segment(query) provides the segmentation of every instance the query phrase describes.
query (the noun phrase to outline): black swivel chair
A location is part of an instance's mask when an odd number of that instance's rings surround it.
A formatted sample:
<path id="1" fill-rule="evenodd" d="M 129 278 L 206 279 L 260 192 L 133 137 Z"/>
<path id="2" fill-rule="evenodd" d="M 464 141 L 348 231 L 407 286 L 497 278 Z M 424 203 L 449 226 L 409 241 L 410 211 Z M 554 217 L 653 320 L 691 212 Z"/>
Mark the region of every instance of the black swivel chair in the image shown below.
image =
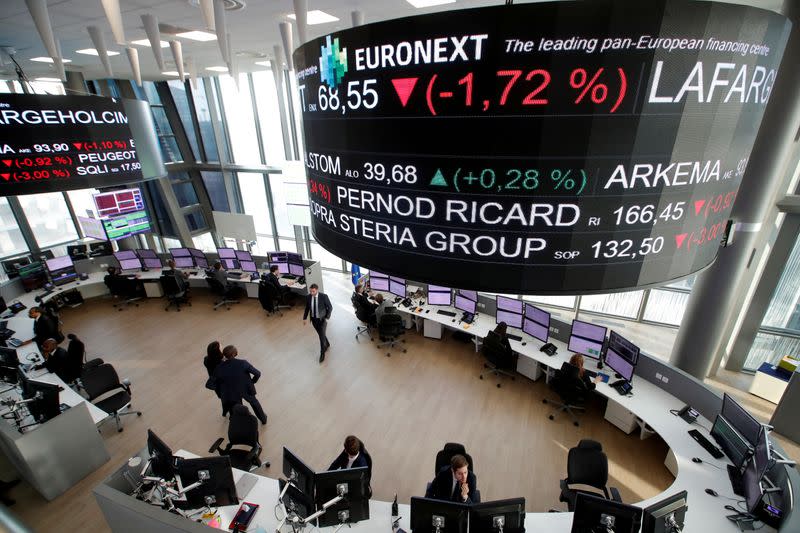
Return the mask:
<path id="1" fill-rule="evenodd" d="M 277 289 L 274 284 L 265 279 L 261 279 L 259 283 L 258 298 L 264 310 L 269 314 L 276 314 L 282 317 L 281 309 L 289 309 L 292 307 L 285 302 L 285 294 Z"/>
<path id="2" fill-rule="evenodd" d="M 371 480 L 373 464 L 373 461 L 371 456 L 364 446 L 363 442 L 361 442 L 360 449 L 359 453 L 363 455 L 367 464 L 367 498 L 371 499 L 372 495 Z"/>
<path id="3" fill-rule="evenodd" d="M 468 470 L 473 472 L 473 461 L 471 455 L 467 453 L 463 444 L 457 443 L 446 443 L 442 450 L 438 451 L 436 456 L 434 474 L 437 474 L 445 466 L 449 467 L 451 463 L 451 460 L 454 455 L 461 455 L 465 457 L 468 463 Z"/>
<path id="4" fill-rule="evenodd" d="M 547 404 L 550 403 L 557 407 L 555 411 L 549 415 L 549 420 L 554 420 L 557 412 L 567 412 L 571 417 L 575 426 L 579 426 L 579 421 L 576 415 L 575 411 L 585 411 L 585 404 L 588 391 L 578 373 L 578 368 L 565 361 L 560 370 L 556 370 L 554 377 L 550 381 L 550 386 L 559 397 L 561 402 L 543 399 L 543 403 Z"/>
<path id="5" fill-rule="evenodd" d="M 504 375 L 514 380 L 518 356 L 514 351 L 508 350 L 497 333 L 490 331 L 483 341 L 482 351 L 488 362 L 484 364 L 484 368 L 492 369 L 487 374 L 499 376 Z M 484 372 L 478 377 L 484 380 Z M 501 383 L 497 382 L 497 387 L 501 388 Z"/>
<path id="6" fill-rule="evenodd" d="M 386 346 L 391 348 L 400 343 L 404 343 L 405 339 L 399 339 L 400 336 L 405 334 L 405 326 L 402 318 L 397 312 L 384 312 L 378 324 L 379 339 L 385 342 L 378 343 L 376 348 L 380 349 Z M 390 358 L 391 352 L 387 351 L 386 356 Z M 402 352 L 406 353 L 407 349 L 403 347 Z"/>
<path id="7" fill-rule="evenodd" d="M 214 293 L 221 297 L 221 299 L 215 302 L 213 309 L 216 310 L 221 306 L 225 306 L 227 310 L 230 310 L 230 304 L 239 304 L 239 300 L 233 299 L 230 295 L 230 290 L 227 285 L 223 285 L 220 281 L 213 277 L 207 277 L 206 282 Z"/>
<path id="8" fill-rule="evenodd" d="M 229 457 L 233 468 L 247 471 L 251 471 L 261 467 L 270 467 L 270 462 L 261 462 L 260 456 L 262 449 L 259 440 L 258 420 L 243 404 L 235 404 L 231 411 L 228 433 L 228 444 L 222 449 L 223 438 L 218 438 L 209 449 L 209 453 L 216 452 L 220 455 Z"/>
<path id="9" fill-rule="evenodd" d="M 360 335 L 367 335 L 371 342 L 373 339 L 371 330 L 375 323 L 375 317 L 374 312 L 370 314 L 369 310 L 359 303 L 355 293 L 351 297 L 351 303 L 355 312 L 356 317 L 361 323 L 361 325 L 357 325 L 357 330 L 354 338 L 358 341 Z"/>
<path id="10" fill-rule="evenodd" d="M 112 305 L 120 311 L 127 306 L 134 305 L 138 307 L 138 301 L 141 300 L 141 296 L 138 292 L 136 282 L 125 277 L 119 276 L 106 275 L 103 280 L 110 292 L 118 301 Z"/>
<path id="11" fill-rule="evenodd" d="M 178 282 L 177 278 L 171 273 L 165 273 L 160 276 L 159 280 L 164 294 L 168 301 L 165 311 L 168 311 L 170 307 L 175 306 L 179 313 L 181 310 L 181 304 L 192 306 L 188 300 L 187 291 Z"/>
<path id="12" fill-rule="evenodd" d="M 76 384 L 77 380 L 80 378 L 85 358 L 85 344 L 74 334 L 68 334 L 69 343 L 67 349 L 67 362 L 66 367 L 63 371 L 64 377 L 64 381 L 69 384 Z"/>
<path id="13" fill-rule="evenodd" d="M 619 491 L 613 487 L 607 487 L 608 479 L 608 461 L 600 443 L 589 439 L 582 439 L 576 447 L 570 449 L 568 453 L 567 478 L 560 481 L 561 492 L 559 500 L 566 503 L 570 512 L 574 511 L 577 494 L 582 493 L 598 496 L 601 494 L 607 499 L 622 503 Z M 585 485 L 597 489 L 598 492 L 570 488 L 571 485 Z"/>
<path id="14" fill-rule="evenodd" d="M 105 363 L 87 368 L 85 367 L 81 377 L 81 382 L 89 400 L 97 407 L 114 417 L 118 432 L 122 431 L 120 416 L 135 414 L 139 417 L 143 414 L 139 411 L 130 410 L 131 404 L 131 389 L 129 381 L 120 382 L 118 375 L 112 365 Z"/>

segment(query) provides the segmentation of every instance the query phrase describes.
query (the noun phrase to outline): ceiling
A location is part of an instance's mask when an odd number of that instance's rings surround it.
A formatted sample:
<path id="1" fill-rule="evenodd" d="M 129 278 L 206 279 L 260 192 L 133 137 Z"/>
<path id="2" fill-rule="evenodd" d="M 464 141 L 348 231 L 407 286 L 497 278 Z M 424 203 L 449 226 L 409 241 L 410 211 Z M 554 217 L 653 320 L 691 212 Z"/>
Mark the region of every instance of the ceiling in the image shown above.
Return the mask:
<path id="1" fill-rule="evenodd" d="M 109 58 L 116 78 L 132 78 L 131 70 L 123 46 L 116 44 L 100 0 L 48 0 L 49 14 L 56 38 L 60 41 L 63 57 L 73 61 L 65 66 L 67 70 L 80 70 L 87 79 L 107 77 L 98 57 L 79 54 L 75 50 L 94 48 L 86 28 L 93 24 L 103 31 L 107 48 L 121 54 Z M 254 63 L 272 58 L 274 45 L 282 45 L 278 23 L 291 20 L 286 16 L 293 12 L 293 0 L 244 0 L 246 8 L 227 12 L 226 18 L 239 68 L 242 72 L 265 68 Z M 363 11 L 366 23 L 431 12 L 502 4 L 504 0 L 458 0 L 454 3 L 431 8 L 417 9 L 404 0 L 308 0 L 308 10 L 320 9 L 339 18 L 338 22 L 308 26 L 308 39 L 351 27 L 351 11 Z M 11 46 L 17 51 L 15 57 L 29 78 L 55 76 L 55 70 L 51 65 L 30 61 L 31 57 L 48 56 L 24 0 L 2 0 L 3 9 L 0 15 L 0 46 Z M 146 39 L 141 17 L 144 13 L 155 15 L 160 23 L 191 29 L 204 30 L 205 26 L 197 0 L 120 0 L 125 36 L 128 41 Z M 182 42 L 184 59 L 193 58 L 199 76 L 213 74 L 204 68 L 224 65 L 217 41 L 200 42 L 179 38 Z M 138 46 L 143 80 L 170 79 L 162 74 L 149 47 Z M 783 0 L 728 0 L 732 3 L 747 4 L 778 11 Z M 167 70 L 176 70 L 170 49 L 164 47 L 163 52 Z M 7 79 L 15 76 L 12 68 L 0 66 L 0 78 Z M 295 47 L 299 44 L 295 27 Z"/>

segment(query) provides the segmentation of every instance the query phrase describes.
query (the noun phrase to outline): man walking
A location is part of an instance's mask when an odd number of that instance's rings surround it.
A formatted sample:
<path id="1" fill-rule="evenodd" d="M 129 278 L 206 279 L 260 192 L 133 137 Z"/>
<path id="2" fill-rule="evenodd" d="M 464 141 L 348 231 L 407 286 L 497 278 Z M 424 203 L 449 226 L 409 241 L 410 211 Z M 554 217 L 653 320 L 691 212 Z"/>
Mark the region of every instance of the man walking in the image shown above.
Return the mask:
<path id="1" fill-rule="evenodd" d="M 326 336 L 326 331 L 327 321 L 330 317 L 332 312 L 332 306 L 329 298 L 326 294 L 319 292 L 317 284 L 312 284 L 309 289 L 309 294 L 306 299 L 306 305 L 303 317 L 303 322 L 305 326 L 309 314 L 311 317 L 311 322 L 319 337 L 320 345 L 320 354 L 319 363 L 323 362 L 325 357 L 325 353 L 331 345 Z"/>
<path id="2" fill-rule="evenodd" d="M 229 412 L 234 404 L 241 404 L 243 399 L 247 401 L 262 424 L 267 424 L 267 418 L 256 396 L 255 384 L 261 376 L 260 372 L 247 361 L 242 359 L 237 359 L 238 351 L 234 345 L 227 345 L 222 352 L 224 359 L 216 368 L 208 386 L 216 390 L 222 402 L 224 412 Z"/>

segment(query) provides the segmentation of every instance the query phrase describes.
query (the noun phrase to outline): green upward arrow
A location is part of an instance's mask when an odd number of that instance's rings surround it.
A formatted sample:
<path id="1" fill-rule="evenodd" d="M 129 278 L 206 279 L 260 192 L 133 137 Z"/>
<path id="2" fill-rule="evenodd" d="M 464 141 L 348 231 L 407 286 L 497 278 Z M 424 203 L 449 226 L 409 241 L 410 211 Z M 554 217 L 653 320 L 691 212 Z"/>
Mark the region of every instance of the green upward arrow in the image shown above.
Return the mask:
<path id="1" fill-rule="evenodd" d="M 430 185 L 435 186 L 442 186 L 446 187 L 448 184 L 442 173 L 440 169 L 439 168 L 430 182 Z"/>

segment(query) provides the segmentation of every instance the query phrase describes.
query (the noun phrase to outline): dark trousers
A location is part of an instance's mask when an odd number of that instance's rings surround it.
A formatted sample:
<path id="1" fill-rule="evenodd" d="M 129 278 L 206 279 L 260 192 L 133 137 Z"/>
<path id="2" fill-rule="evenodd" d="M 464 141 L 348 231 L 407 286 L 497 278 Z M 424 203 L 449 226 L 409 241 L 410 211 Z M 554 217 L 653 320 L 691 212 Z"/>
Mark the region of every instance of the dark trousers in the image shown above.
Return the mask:
<path id="1" fill-rule="evenodd" d="M 324 352 L 328 345 L 330 344 L 326 336 L 327 319 L 311 318 L 312 325 L 318 334 L 320 342 L 320 353 Z"/>
<path id="2" fill-rule="evenodd" d="M 255 415 L 263 425 L 267 423 L 267 416 L 255 395 L 249 395 L 243 397 L 250 405 Z M 243 403 L 241 401 L 227 402 L 223 402 L 223 413 L 229 413 L 234 405 Z"/>

